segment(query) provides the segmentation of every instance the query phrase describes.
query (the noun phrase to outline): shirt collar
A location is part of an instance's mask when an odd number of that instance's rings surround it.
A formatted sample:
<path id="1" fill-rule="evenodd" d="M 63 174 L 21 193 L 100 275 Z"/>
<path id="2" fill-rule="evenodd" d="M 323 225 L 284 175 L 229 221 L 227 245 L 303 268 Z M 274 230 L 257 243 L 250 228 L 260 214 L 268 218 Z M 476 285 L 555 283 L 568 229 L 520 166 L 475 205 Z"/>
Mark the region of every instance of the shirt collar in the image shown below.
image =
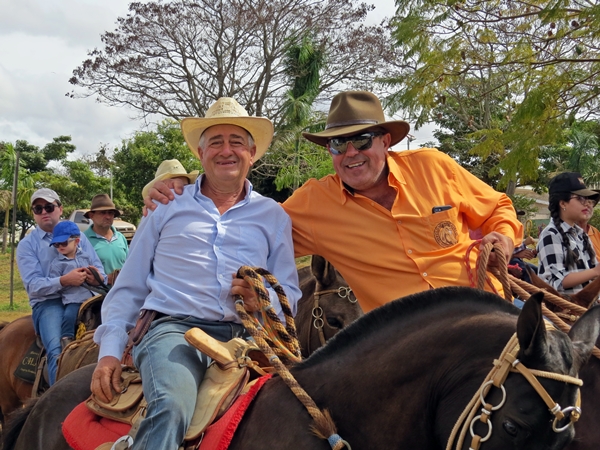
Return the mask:
<path id="1" fill-rule="evenodd" d="M 562 220 L 560 225 L 563 231 L 569 234 L 575 235 L 581 237 L 583 237 L 583 229 L 576 224 L 575 223 L 572 227 L 567 223 L 563 221 Z"/>
<path id="2" fill-rule="evenodd" d="M 200 188 L 202 180 L 206 174 L 201 174 L 196 180 L 194 190 L 194 197 L 207 197 L 201 192 Z M 246 194 L 244 198 L 240 203 L 244 202 L 244 203 L 248 201 L 253 190 L 253 186 L 251 182 L 247 179 L 244 180 Z"/>

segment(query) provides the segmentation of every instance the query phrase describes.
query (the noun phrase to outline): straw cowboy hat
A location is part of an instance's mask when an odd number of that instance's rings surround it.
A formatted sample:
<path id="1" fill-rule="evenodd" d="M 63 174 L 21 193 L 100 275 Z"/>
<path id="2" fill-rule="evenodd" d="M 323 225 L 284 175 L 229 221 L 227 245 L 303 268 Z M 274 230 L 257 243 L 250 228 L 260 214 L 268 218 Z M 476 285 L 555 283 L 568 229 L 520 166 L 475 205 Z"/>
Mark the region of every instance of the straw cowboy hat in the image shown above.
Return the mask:
<path id="1" fill-rule="evenodd" d="M 161 163 L 156 171 L 155 178 L 147 184 L 145 186 L 142 191 L 142 197 L 147 197 L 148 192 L 155 182 L 177 177 L 184 177 L 188 178 L 189 182 L 193 183 L 196 179 L 200 171 L 196 170 L 188 173 L 181 163 L 176 158 L 171 160 L 166 160 Z"/>
<path id="2" fill-rule="evenodd" d="M 227 97 L 221 97 L 214 104 L 210 106 L 206 113 L 204 118 L 184 118 L 181 122 L 181 128 L 187 144 L 196 157 L 199 157 L 198 150 L 198 143 L 203 132 L 208 128 L 217 125 L 225 124 L 238 126 L 248 131 L 254 140 L 256 147 L 256 152 L 253 159 L 255 162 L 262 157 L 267 150 L 273 137 L 274 129 L 272 122 L 268 118 L 249 116 L 247 112 L 235 99 Z"/>
<path id="3" fill-rule="evenodd" d="M 89 219 L 89 213 L 92 212 L 111 210 L 114 211 L 114 216 L 118 217 L 123 213 L 117 209 L 113 202 L 107 194 L 99 194 L 94 196 L 92 200 L 90 210 L 85 213 L 84 216 Z"/>
<path id="4" fill-rule="evenodd" d="M 328 140 L 334 137 L 350 136 L 376 128 L 382 128 L 391 134 L 391 147 L 399 142 L 410 132 L 410 125 L 404 121 L 386 121 L 380 100 L 372 93 L 364 91 L 347 91 L 336 95 L 332 100 L 324 131 L 317 133 L 302 132 L 302 135 L 308 140 L 321 146 L 327 146 Z"/>

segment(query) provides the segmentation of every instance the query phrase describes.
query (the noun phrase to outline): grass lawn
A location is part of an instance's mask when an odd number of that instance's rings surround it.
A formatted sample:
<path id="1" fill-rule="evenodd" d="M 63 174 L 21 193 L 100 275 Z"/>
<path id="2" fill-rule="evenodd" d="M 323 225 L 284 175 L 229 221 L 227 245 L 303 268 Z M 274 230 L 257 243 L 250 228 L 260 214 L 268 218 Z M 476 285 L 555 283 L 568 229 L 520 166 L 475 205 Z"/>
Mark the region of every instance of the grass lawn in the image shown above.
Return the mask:
<path id="1" fill-rule="evenodd" d="M 17 268 L 16 261 L 14 265 L 13 286 L 13 306 L 10 305 L 10 262 L 11 256 L 9 248 L 6 253 L 0 253 L 0 321 L 11 321 L 17 318 L 31 313 L 27 296 Z"/>

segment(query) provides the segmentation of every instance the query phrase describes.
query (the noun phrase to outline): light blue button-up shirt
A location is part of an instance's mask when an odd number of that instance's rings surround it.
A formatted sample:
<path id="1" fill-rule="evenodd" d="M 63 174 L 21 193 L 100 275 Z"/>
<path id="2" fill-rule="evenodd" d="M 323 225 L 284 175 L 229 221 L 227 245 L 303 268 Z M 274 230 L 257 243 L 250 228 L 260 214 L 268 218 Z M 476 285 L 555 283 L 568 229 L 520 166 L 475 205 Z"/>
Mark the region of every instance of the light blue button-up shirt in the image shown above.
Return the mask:
<path id="1" fill-rule="evenodd" d="M 64 255 L 59 253 L 56 258 L 52 261 L 49 272 L 49 278 L 59 277 L 68 273 L 74 269 L 84 267 L 93 266 L 93 256 L 82 251 L 81 246 L 78 247 L 74 258 L 69 258 Z M 82 303 L 86 300 L 96 295 L 94 292 L 83 286 L 64 286 L 58 293 L 62 299 L 63 305 L 74 303 Z"/>
<path id="2" fill-rule="evenodd" d="M 50 276 L 49 273 L 52 262 L 59 254 L 57 250 L 50 245 L 53 235 L 37 227 L 32 232 L 19 242 L 17 249 L 17 262 L 20 274 L 29 298 L 31 307 L 42 301 L 60 297 L 59 291 L 63 288 L 60 282 L 60 276 Z M 81 250 L 92 257 L 93 266 L 97 268 L 105 281 L 107 280 L 102 264 L 88 239 L 82 233 L 80 243 Z"/>
<path id="3" fill-rule="evenodd" d="M 94 340 L 101 345 L 99 357 L 110 356 L 120 358 L 127 342 L 127 331 L 133 327 L 141 309 L 150 309 L 169 315 L 188 315 L 205 320 L 241 323 L 236 313 L 231 293 L 232 275 L 243 265 L 256 266 L 267 269 L 276 277 L 284 289 L 294 314 L 300 296 L 291 233 L 291 220 L 278 203 L 252 191 L 252 184 L 246 179 L 246 197 L 221 215 L 212 200 L 200 192 L 201 176 L 194 184 L 186 186 L 181 196 L 175 195 L 175 200 L 166 205 L 160 204 L 142 220 L 131 244 L 129 255 L 116 282 L 103 303 L 102 312 L 103 323 L 96 331 Z M 281 318 L 281 308 L 275 292 L 269 288 L 271 302 Z"/>

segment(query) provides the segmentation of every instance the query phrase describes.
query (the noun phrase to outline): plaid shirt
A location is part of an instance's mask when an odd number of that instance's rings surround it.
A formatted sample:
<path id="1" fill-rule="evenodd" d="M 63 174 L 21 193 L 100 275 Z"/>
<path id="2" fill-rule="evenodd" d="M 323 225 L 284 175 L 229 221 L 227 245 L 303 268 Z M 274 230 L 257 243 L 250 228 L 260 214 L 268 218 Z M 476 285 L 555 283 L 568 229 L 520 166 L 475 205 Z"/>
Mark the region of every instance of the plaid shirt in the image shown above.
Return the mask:
<path id="1" fill-rule="evenodd" d="M 570 247 L 573 251 L 576 259 L 576 267 L 566 267 L 566 254 L 563 244 L 563 239 L 552 220 L 542 232 L 537 246 L 539 262 L 539 269 L 538 274 L 542 279 L 560 292 L 568 294 L 573 294 L 578 292 L 584 288 L 590 281 L 574 286 L 568 289 L 563 288 L 562 284 L 563 280 L 569 273 L 592 268 L 597 265 L 597 260 L 595 256 L 593 258 L 584 248 L 584 232 L 579 226 L 575 225 L 572 227 L 562 221 L 560 225 L 568 237 Z"/>

